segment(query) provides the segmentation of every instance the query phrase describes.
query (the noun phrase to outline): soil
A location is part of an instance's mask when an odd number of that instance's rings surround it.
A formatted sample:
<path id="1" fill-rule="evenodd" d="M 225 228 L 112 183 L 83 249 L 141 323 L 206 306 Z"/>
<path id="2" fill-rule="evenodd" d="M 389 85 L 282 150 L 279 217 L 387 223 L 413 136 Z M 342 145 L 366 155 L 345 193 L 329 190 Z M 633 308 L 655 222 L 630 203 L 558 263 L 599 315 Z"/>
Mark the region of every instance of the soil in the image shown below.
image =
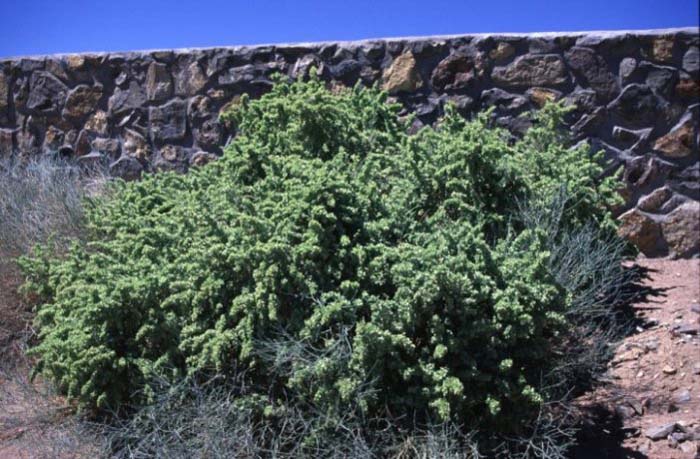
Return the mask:
<path id="1" fill-rule="evenodd" d="M 579 399 L 580 404 L 591 408 L 591 431 L 576 451 L 574 457 L 585 458 L 646 458 L 663 459 L 700 458 L 700 352 L 700 260 L 639 259 L 636 263 L 647 270 L 644 282 L 648 294 L 632 305 L 639 322 L 635 332 L 623 340 L 609 366 L 607 382 Z M 661 435 L 661 429 L 672 430 L 671 435 Z M 656 436 L 652 435 L 656 429 L 660 433 Z"/>
<path id="2" fill-rule="evenodd" d="M 647 292 L 632 305 L 639 322 L 636 330 L 621 342 L 605 376 L 605 382 L 577 399 L 587 424 L 571 456 L 576 459 L 609 458 L 700 459 L 700 283 L 700 260 L 640 259 L 636 263 L 647 271 L 644 283 Z M 28 327 L 29 313 L 11 292 L 16 286 L 16 278 L 10 278 L 0 270 L 0 370 L 0 459 L 55 457 L 92 457 L 93 448 L 81 435 L 79 426 L 65 400 L 46 391 L 41 383 L 30 383 L 26 378 L 28 366 L 22 356 L 27 338 L 31 331 Z M 648 438 L 665 427 L 670 433 L 660 432 L 657 439 Z"/>

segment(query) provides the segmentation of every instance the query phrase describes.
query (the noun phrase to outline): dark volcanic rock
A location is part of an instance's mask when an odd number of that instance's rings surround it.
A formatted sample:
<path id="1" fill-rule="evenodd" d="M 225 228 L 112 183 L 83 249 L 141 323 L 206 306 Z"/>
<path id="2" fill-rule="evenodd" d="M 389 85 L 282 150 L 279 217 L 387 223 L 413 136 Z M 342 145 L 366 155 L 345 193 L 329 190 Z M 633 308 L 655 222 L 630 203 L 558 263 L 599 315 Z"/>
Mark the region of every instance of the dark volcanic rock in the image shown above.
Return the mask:
<path id="1" fill-rule="evenodd" d="M 30 88 L 27 103 L 27 108 L 34 111 L 46 113 L 58 113 L 65 101 L 68 91 L 68 87 L 50 73 L 44 72 L 34 72 L 30 79 Z"/>
<path id="2" fill-rule="evenodd" d="M 578 79 L 582 80 L 584 86 L 590 86 L 598 95 L 602 102 L 606 102 L 613 98 L 619 90 L 619 85 L 616 79 L 609 69 L 604 59 L 589 48 L 578 47 L 574 47 L 565 53 L 566 60 L 574 72 Z"/>
<path id="3" fill-rule="evenodd" d="M 149 110 L 149 121 L 151 136 L 154 142 L 159 143 L 175 140 L 180 140 L 185 136 L 187 125 L 187 104 L 181 100 L 174 100 L 160 107 L 151 107 Z"/>
<path id="4" fill-rule="evenodd" d="M 542 55 L 526 55 L 518 57 L 514 62 L 507 66 L 503 67 L 497 67 L 493 70 L 492 77 L 495 83 L 507 87 L 557 86 L 568 82 L 568 77 L 566 71 L 566 67 L 561 57 L 555 54 L 546 54 Z"/>

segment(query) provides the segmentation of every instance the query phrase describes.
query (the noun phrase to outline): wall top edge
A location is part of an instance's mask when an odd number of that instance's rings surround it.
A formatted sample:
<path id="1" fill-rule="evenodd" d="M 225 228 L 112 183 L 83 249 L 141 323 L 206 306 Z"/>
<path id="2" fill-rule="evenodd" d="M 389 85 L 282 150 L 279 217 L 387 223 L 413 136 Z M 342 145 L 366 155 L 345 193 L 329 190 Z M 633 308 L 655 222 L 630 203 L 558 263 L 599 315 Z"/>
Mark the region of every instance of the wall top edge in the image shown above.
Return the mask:
<path id="1" fill-rule="evenodd" d="M 0 56 L 0 63 L 28 59 L 34 60 L 45 59 L 59 59 L 74 56 L 94 57 L 115 56 L 127 56 L 138 57 L 160 52 L 170 52 L 181 54 L 211 50 L 241 50 L 271 47 L 282 50 L 290 48 L 318 48 L 331 45 L 350 47 L 379 42 L 391 43 L 402 42 L 437 41 L 459 39 L 480 39 L 489 38 L 493 39 L 506 38 L 558 38 L 562 37 L 577 38 L 584 37 L 603 40 L 627 36 L 653 36 L 686 35 L 697 36 L 700 32 L 700 27 L 682 27 L 674 28 L 631 30 L 572 31 L 555 32 L 513 33 L 473 33 L 445 35 L 412 36 L 380 38 L 370 38 L 361 40 L 279 43 L 267 43 L 243 45 L 180 48 L 168 49 L 152 49 L 125 51 L 62 53 L 38 55 L 25 55 L 4 57 Z"/>

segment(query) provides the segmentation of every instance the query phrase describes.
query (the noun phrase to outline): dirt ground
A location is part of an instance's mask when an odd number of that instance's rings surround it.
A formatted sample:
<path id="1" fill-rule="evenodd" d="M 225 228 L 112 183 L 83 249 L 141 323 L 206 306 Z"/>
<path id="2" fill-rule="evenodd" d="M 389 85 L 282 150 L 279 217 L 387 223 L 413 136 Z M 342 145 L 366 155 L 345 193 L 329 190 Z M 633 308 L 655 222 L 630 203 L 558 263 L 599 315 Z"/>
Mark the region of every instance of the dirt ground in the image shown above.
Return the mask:
<path id="1" fill-rule="evenodd" d="M 573 458 L 700 459 L 700 315 L 700 260 L 654 260 L 642 258 L 636 261 L 648 272 L 644 283 L 648 293 L 633 305 L 640 326 L 620 344 L 606 374 L 607 382 L 579 399 L 582 404 L 592 407 L 588 432 L 573 453 Z M 93 448 L 82 433 L 65 401 L 26 379 L 26 368 L 16 364 L 13 371 L 0 371 L 0 459 L 92 457 Z M 8 293 L 16 280 L 5 278 L 0 281 L 0 360 L 6 360 L 9 355 L 21 356 L 28 334 L 32 331 L 26 328 L 27 311 L 18 306 Z"/>
<path id="2" fill-rule="evenodd" d="M 622 342 L 609 366 L 609 383 L 582 397 L 583 402 L 600 406 L 598 416 L 590 421 L 598 423 L 597 438 L 587 438 L 577 457 L 688 459 L 699 458 L 700 430 L 700 260 L 638 259 L 637 263 L 648 270 L 644 285 L 649 288 L 647 295 L 632 305 L 640 321 L 635 331 Z"/>

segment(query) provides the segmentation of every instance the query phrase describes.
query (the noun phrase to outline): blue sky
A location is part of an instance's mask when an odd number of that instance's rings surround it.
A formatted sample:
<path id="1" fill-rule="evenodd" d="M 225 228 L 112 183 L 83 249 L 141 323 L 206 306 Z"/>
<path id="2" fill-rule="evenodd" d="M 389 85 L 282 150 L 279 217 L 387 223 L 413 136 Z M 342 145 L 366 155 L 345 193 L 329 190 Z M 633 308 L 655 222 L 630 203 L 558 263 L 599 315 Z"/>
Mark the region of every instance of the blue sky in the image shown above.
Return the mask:
<path id="1" fill-rule="evenodd" d="M 698 0 L 477 0 L 325 0 L 244 0 L 209 0 L 189 1 L 167 0 L 41 0 L 0 0 L 0 53 L 2 57 L 63 52 L 106 51 L 309 41 L 344 40 L 384 37 L 487 32 L 514 32 L 635 29 L 698 26 Z"/>

